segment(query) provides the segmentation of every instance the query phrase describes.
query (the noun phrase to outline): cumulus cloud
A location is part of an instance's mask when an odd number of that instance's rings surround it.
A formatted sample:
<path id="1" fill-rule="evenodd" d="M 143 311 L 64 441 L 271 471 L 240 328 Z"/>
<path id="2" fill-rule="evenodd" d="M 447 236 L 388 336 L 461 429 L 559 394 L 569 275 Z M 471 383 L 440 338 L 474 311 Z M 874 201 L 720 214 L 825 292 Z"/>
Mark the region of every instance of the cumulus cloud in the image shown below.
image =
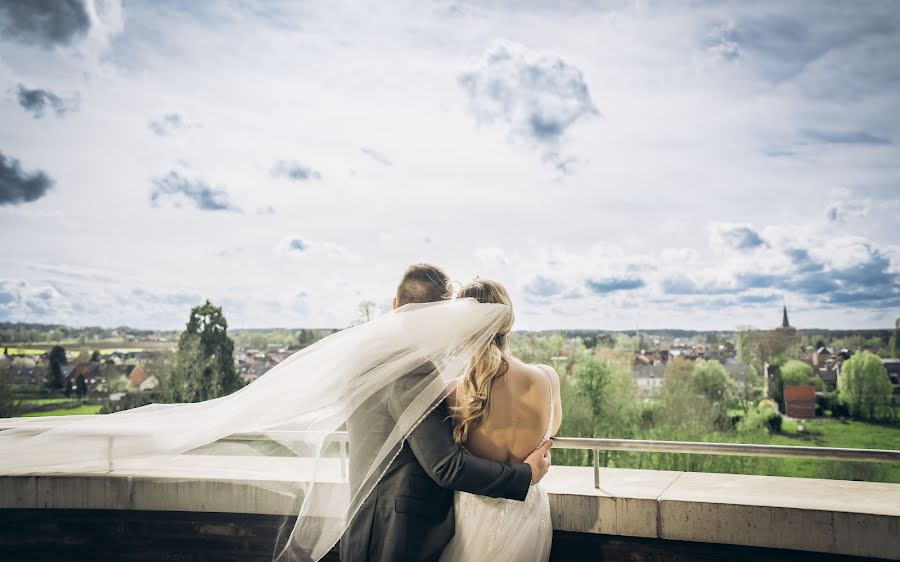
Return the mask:
<path id="1" fill-rule="evenodd" d="M 198 125 L 187 122 L 181 114 L 172 112 L 165 114 L 158 118 L 151 120 L 148 127 L 156 136 L 172 136 L 177 132 L 189 128 L 195 127 Z"/>
<path id="2" fill-rule="evenodd" d="M 740 44 L 737 41 L 737 34 L 734 22 L 725 22 L 723 23 L 715 23 L 710 26 L 705 36 L 703 41 L 705 49 L 713 58 L 728 61 L 732 61 L 740 58 L 741 54 Z"/>
<path id="3" fill-rule="evenodd" d="M 27 202 L 32 202 L 44 196 L 48 190 L 54 186 L 55 181 L 42 171 L 38 171 L 31 173 L 26 172 L 22 169 L 19 160 L 7 156 L 0 152 L 0 205 L 15 205 Z"/>
<path id="4" fill-rule="evenodd" d="M 356 255 L 345 247 L 333 242 L 313 240 L 299 235 L 291 235 L 284 238 L 277 243 L 275 247 L 276 254 L 292 257 L 322 256 L 331 258 L 348 259 L 356 259 Z"/>
<path id="5" fill-rule="evenodd" d="M 78 105 L 78 98 L 65 99 L 57 95 L 50 91 L 42 89 L 31 89 L 20 83 L 17 88 L 17 100 L 20 105 L 36 119 L 43 117 L 48 109 L 52 109 L 58 117 L 62 117 L 67 113 L 75 111 Z"/>
<path id="6" fill-rule="evenodd" d="M 70 45 L 92 35 L 104 40 L 111 34 L 120 31 L 122 26 L 121 5 L 120 0 L 14 0 L 0 3 L 0 38 L 8 38 L 25 44 L 48 48 Z"/>
<path id="7" fill-rule="evenodd" d="M 730 251 L 734 250 L 744 252 L 768 246 L 768 244 L 763 238 L 757 230 L 750 226 L 738 224 L 716 223 L 712 225 L 712 244 L 714 248 L 721 250 Z"/>
<path id="8" fill-rule="evenodd" d="M 826 209 L 825 214 L 826 220 L 830 223 L 835 223 L 844 224 L 852 220 L 866 217 L 870 213 L 871 201 L 867 198 L 865 198 L 854 195 L 849 189 L 842 188 L 838 189 L 833 189 L 831 193 L 831 202 Z"/>
<path id="9" fill-rule="evenodd" d="M 532 278 L 523 288 L 524 292 L 531 297 L 535 297 L 540 299 L 555 296 L 561 294 L 564 290 L 564 286 L 559 282 L 546 276 L 538 275 Z"/>
<path id="10" fill-rule="evenodd" d="M 295 181 L 319 180 L 323 177 L 320 172 L 310 167 L 303 165 L 296 161 L 286 161 L 282 160 L 277 162 L 273 167 L 271 174 L 276 177 L 280 177 Z"/>
<path id="11" fill-rule="evenodd" d="M 504 40 L 496 40 L 487 49 L 475 68 L 459 74 L 458 82 L 468 98 L 470 111 L 481 121 L 489 123 L 499 121 L 509 125 L 511 138 L 524 141 L 530 145 L 540 147 L 546 159 L 569 167 L 572 160 L 559 156 L 559 143 L 572 125 L 583 117 L 597 114 L 588 86 L 580 70 L 559 57 L 530 50 L 520 44 Z"/>
<path id="12" fill-rule="evenodd" d="M 182 207 L 187 204 L 201 210 L 210 211 L 225 211 L 240 212 L 239 208 L 233 204 L 225 190 L 211 187 L 201 180 L 192 180 L 184 177 L 178 172 L 174 170 L 163 176 L 153 179 L 153 187 L 149 196 L 151 203 L 155 207 L 165 203 L 175 207 Z"/>

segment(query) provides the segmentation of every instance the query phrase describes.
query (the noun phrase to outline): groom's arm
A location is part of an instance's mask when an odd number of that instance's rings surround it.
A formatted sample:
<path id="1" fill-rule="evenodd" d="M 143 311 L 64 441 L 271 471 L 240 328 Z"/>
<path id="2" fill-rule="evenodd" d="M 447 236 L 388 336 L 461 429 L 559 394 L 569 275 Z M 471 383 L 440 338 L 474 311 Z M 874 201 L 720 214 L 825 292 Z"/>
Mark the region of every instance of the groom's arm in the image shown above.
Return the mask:
<path id="1" fill-rule="evenodd" d="M 452 423 L 444 401 L 423 419 L 410 435 L 407 441 L 413 453 L 423 468 L 436 483 L 442 487 L 485 496 L 524 500 L 532 480 L 532 468 L 526 463 L 502 463 L 481 458 L 470 453 L 452 438 Z M 392 416 L 397 419 L 408 401 L 401 399 L 407 392 L 415 392 L 417 375 L 411 374 L 395 382 L 394 392 L 389 404 Z"/>

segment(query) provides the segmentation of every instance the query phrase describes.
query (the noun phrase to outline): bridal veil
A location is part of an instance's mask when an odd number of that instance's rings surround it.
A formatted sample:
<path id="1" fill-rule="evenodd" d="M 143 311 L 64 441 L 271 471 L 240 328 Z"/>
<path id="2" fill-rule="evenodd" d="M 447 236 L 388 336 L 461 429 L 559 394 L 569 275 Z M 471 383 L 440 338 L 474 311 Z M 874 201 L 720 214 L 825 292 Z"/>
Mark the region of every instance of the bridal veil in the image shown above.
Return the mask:
<path id="1" fill-rule="evenodd" d="M 286 358 L 260 378 L 231 395 L 198 403 L 152 405 L 108 415 L 4 419 L 6 430 L 0 431 L 0 475 L 71 473 L 96 474 L 165 465 L 178 466 L 178 461 L 202 448 L 206 454 L 229 454 L 229 449 L 216 442 L 235 434 L 256 434 L 279 445 L 259 449 L 255 454 L 296 455 L 297 481 L 280 484 L 237 470 L 234 476 L 250 485 L 296 496 L 299 512 L 292 529 L 281 536 L 272 554 L 276 560 L 319 560 L 336 544 L 351 519 L 400 450 L 406 437 L 421 419 L 444 398 L 475 355 L 487 345 L 502 323 L 505 305 L 483 304 L 469 298 L 435 303 L 407 305 L 367 323 L 338 332 Z M 346 479 L 338 461 L 340 446 L 334 434 L 343 430 L 349 417 L 364 425 L 370 413 L 373 419 L 363 436 L 351 436 L 349 451 L 354 458 L 356 478 Z M 391 393 L 391 384 L 413 370 L 421 374 L 413 392 Z M 379 422 L 389 400 L 396 423 Z"/>

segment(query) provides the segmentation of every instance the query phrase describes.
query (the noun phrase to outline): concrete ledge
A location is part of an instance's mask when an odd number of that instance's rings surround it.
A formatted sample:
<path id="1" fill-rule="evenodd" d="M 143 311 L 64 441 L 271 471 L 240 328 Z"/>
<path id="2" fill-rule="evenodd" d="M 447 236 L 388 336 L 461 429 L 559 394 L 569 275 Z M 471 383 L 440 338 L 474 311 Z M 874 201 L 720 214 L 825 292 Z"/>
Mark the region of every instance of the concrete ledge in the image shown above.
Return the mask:
<path id="1" fill-rule="evenodd" d="M 563 532 L 770 548 L 900 560 L 900 485 L 890 484 L 736 475 L 617 469 L 600 469 L 600 489 L 594 489 L 592 469 L 562 466 L 553 468 L 543 484 L 549 493 L 554 530 Z M 106 474 L 76 474 L 0 476 L 0 509 L 63 509 L 128 510 L 143 512 L 211 512 L 293 516 L 299 511 L 300 483 L 311 468 L 300 459 L 228 456 L 188 456 L 173 462 L 150 462 L 146 468 L 121 467 Z M 338 483 L 340 470 L 336 458 L 328 471 Z"/>

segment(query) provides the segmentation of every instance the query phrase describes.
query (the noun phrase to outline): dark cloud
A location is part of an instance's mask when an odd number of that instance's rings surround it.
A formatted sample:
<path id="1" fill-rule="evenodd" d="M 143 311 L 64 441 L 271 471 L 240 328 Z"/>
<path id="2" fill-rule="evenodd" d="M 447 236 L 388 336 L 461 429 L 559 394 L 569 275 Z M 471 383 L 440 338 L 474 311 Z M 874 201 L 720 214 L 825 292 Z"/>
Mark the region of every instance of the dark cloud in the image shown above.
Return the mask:
<path id="1" fill-rule="evenodd" d="M 48 190 L 54 186 L 55 182 L 42 171 L 27 173 L 23 171 L 18 160 L 7 156 L 0 152 L 0 205 L 16 205 L 21 203 L 34 201 L 44 196 Z"/>
<path id="2" fill-rule="evenodd" d="M 639 278 L 607 278 L 603 279 L 589 279 L 585 281 L 585 287 L 595 294 L 604 294 L 613 292 L 624 291 L 639 289 L 645 286 L 645 282 Z"/>
<path id="3" fill-rule="evenodd" d="M 321 173 L 314 169 L 303 165 L 295 161 L 278 161 L 273 168 L 271 172 L 273 176 L 286 178 L 295 181 L 299 181 L 318 180 L 322 178 Z"/>
<path id="4" fill-rule="evenodd" d="M 184 119 L 179 113 L 168 113 L 158 118 L 151 121 L 148 126 L 151 131 L 158 136 L 171 136 L 176 132 L 189 126 Z"/>
<path id="5" fill-rule="evenodd" d="M 0 3 L 0 37 L 13 39 L 28 44 L 49 47 L 70 44 L 74 40 L 83 36 L 90 30 L 91 22 L 84 0 L 5 0 Z"/>
<path id="6" fill-rule="evenodd" d="M 813 130 L 806 130 L 801 133 L 805 138 L 812 142 L 824 144 L 851 144 L 874 145 L 889 145 L 894 143 L 889 139 L 873 135 L 867 132 L 861 131 L 835 131 Z"/>
<path id="7" fill-rule="evenodd" d="M 53 110 L 58 117 L 62 117 L 67 113 L 77 110 L 77 100 L 66 100 L 50 91 L 42 89 L 30 89 L 19 83 L 17 90 L 17 101 L 25 110 L 31 113 L 34 118 L 40 118 L 44 116 L 45 112 L 48 108 Z"/>
<path id="8" fill-rule="evenodd" d="M 501 121 L 509 124 L 511 136 L 543 148 L 545 159 L 554 162 L 560 159 L 557 148 L 560 140 L 574 123 L 582 117 L 599 114 L 591 98 L 587 83 L 578 68 L 557 57 L 531 51 L 521 45 L 498 39 L 490 45 L 476 68 L 459 75 L 458 82 L 468 98 L 470 110 L 480 120 L 487 122 Z M 567 166 L 562 166 L 561 171 L 565 172 Z"/>
<path id="9" fill-rule="evenodd" d="M 393 165 L 392 161 L 380 153 L 370 148 L 366 147 L 362 147 L 360 151 L 381 164 L 387 166 L 391 166 Z"/>
<path id="10" fill-rule="evenodd" d="M 227 211 L 240 212 L 239 208 L 232 204 L 226 191 L 222 189 L 213 188 L 201 180 L 190 180 L 182 176 L 176 171 L 171 171 L 166 175 L 153 180 L 154 187 L 149 195 L 152 206 L 159 206 L 162 201 L 169 201 L 174 207 L 180 207 L 186 201 L 198 209 L 212 211 Z"/>

